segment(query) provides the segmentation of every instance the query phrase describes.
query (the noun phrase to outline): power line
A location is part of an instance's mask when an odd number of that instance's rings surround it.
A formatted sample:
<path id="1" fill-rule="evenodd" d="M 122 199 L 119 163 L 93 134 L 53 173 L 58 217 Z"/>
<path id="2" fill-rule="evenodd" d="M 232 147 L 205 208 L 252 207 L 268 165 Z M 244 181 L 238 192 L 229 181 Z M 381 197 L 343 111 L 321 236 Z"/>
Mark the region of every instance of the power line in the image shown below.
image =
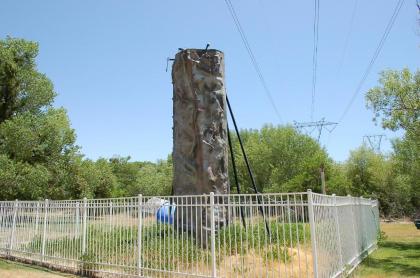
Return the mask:
<path id="1" fill-rule="evenodd" d="M 274 100 L 263 75 L 260 67 L 251 48 L 246 35 L 243 29 L 235 10 L 233 5 L 230 0 L 225 0 L 225 2 L 231 15 L 237 29 L 241 37 L 243 43 L 251 60 L 253 66 L 261 83 L 266 94 L 280 122 L 282 122 L 282 118 L 276 105 L 275 104 Z"/>
<path id="2" fill-rule="evenodd" d="M 350 38 L 353 28 L 355 16 L 357 9 L 358 4 L 358 0 L 355 0 L 354 3 L 352 12 L 351 17 L 349 29 L 348 29 L 346 37 L 344 46 L 342 52 L 341 57 L 339 62 L 339 66 L 337 71 L 337 75 L 340 75 L 346 53 L 347 53 L 348 46 L 349 44 Z"/>
<path id="3" fill-rule="evenodd" d="M 314 113 L 315 99 L 316 90 L 317 74 L 317 57 L 318 49 L 319 17 L 319 0 L 314 0 L 314 13 L 313 34 L 314 38 L 313 53 L 313 69 L 312 87 L 311 108 L 311 120 L 313 120 Z"/>
<path id="4" fill-rule="evenodd" d="M 404 2 L 404 0 L 399 0 L 396 5 L 394 9 L 394 11 L 387 25 L 379 43 L 374 53 L 372 58 L 369 63 L 357 87 L 345 109 L 339 120 L 339 124 L 342 121 L 350 109 L 353 103 L 360 91 L 370 72 L 376 60 L 380 53 L 389 34 L 393 26 L 402 6 L 403 6 Z"/>

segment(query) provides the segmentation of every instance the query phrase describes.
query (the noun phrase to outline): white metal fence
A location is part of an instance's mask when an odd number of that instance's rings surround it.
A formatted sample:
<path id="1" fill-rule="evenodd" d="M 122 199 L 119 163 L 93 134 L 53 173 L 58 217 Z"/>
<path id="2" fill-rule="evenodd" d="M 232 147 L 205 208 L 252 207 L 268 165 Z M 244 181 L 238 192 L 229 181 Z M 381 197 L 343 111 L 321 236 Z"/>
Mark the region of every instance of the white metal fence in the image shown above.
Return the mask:
<path id="1" fill-rule="evenodd" d="M 356 266 L 376 244 L 379 223 L 378 202 L 361 198 L 320 195 L 309 191 L 301 193 L 242 195 L 213 195 L 146 197 L 142 196 L 127 198 L 59 201 L 14 201 L 0 202 L 0 255 L 32 263 L 37 263 L 71 272 L 99 277 L 120 276 L 169 277 L 336 277 L 346 273 Z"/>

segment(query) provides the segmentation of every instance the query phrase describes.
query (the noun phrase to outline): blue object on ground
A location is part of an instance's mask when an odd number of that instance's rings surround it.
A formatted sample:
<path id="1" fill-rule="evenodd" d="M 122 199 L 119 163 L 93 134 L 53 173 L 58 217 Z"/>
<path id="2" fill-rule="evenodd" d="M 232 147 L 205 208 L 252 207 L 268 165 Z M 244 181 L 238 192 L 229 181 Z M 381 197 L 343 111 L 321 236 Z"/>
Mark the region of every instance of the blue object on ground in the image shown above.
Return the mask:
<path id="1" fill-rule="evenodd" d="M 415 219 L 414 223 L 416 227 L 416 228 L 420 230 L 420 219 Z"/>
<path id="2" fill-rule="evenodd" d="M 175 211 L 176 209 L 176 205 L 173 203 L 172 205 L 167 201 L 159 208 L 156 215 L 157 217 L 157 221 L 166 224 L 173 224 Z"/>

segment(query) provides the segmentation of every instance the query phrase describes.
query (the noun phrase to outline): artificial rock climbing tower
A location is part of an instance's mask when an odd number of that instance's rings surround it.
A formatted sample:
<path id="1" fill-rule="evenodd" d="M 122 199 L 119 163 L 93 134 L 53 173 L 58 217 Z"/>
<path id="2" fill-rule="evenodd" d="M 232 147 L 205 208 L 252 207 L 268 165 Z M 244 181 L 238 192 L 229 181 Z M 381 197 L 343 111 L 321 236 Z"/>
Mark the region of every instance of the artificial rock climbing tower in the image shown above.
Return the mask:
<path id="1" fill-rule="evenodd" d="M 173 90 L 173 154 L 174 172 L 173 185 L 174 195 L 200 195 L 212 192 L 216 194 L 229 193 L 228 169 L 228 152 L 226 106 L 226 97 L 224 77 L 224 54 L 218 50 L 190 49 L 185 49 L 176 54 L 172 70 Z M 207 226 L 203 219 L 208 218 L 208 213 L 205 209 L 198 212 L 183 212 L 182 227 L 199 235 L 203 232 L 194 227 Z M 215 213 L 216 222 L 219 227 L 225 224 L 226 214 L 225 209 L 219 206 Z M 180 219 L 176 223 L 181 226 Z M 180 218 L 180 212 L 176 217 Z"/>

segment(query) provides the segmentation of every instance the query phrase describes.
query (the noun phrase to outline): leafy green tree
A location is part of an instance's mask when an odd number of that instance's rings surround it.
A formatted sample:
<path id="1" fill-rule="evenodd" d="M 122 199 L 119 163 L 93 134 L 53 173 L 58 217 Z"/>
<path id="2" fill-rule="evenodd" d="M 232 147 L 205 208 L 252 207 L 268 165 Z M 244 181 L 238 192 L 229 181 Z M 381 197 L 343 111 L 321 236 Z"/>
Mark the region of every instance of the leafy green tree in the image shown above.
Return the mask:
<path id="1" fill-rule="evenodd" d="M 71 194 L 72 197 L 81 198 L 85 197 L 90 198 L 108 198 L 114 196 L 117 185 L 117 179 L 112 170 L 112 167 L 106 159 L 99 159 L 95 162 L 88 159 L 80 160 L 74 164 L 73 172 L 71 173 L 73 180 L 73 188 Z"/>
<path id="2" fill-rule="evenodd" d="M 95 162 L 96 174 L 97 179 L 94 185 L 94 194 L 96 198 L 108 198 L 118 194 L 116 194 L 118 183 L 117 178 L 114 174 L 111 166 L 106 159 L 100 159 Z"/>
<path id="3" fill-rule="evenodd" d="M 155 163 L 147 163 L 139 170 L 137 180 L 136 186 L 130 194 L 130 195 L 134 195 L 141 194 L 149 196 L 164 196 L 172 194 L 172 165 L 171 160 L 166 161 L 162 160 Z"/>
<path id="4" fill-rule="evenodd" d="M 320 166 L 324 165 L 328 174 L 332 163 L 325 150 L 321 148 L 317 142 L 308 136 L 300 133 L 291 127 L 276 127 L 268 125 L 259 130 L 242 130 L 241 134 L 251 165 L 260 192 L 280 192 L 305 191 L 309 188 L 319 192 L 321 190 L 320 179 Z M 250 181 L 237 138 L 232 135 L 235 152 L 235 159 L 237 163 L 238 175 L 244 192 L 253 192 Z M 231 186 L 235 185 L 231 173 Z M 237 191 L 232 188 L 232 193 Z M 327 174 L 327 178 L 331 177 Z"/>
<path id="5" fill-rule="evenodd" d="M 394 155 L 393 153 L 393 167 L 390 171 L 394 172 L 396 176 L 395 186 L 409 185 L 410 189 L 405 190 L 401 189 L 402 199 L 405 199 L 405 192 L 410 192 L 411 196 L 404 207 L 406 212 L 410 207 L 420 209 L 420 70 L 412 74 L 407 68 L 400 71 L 390 70 L 382 72 L 379 82 L 379 86 L 373 88 L 367 92 L 366 96 L 367 106 L 373 110 L 374 114 L 374 119 L 376 122 L 381 121 L 383 128 L 389 129 L 395 131 L 401 129 L 405 131 L 404 136 L 400 139 L 395 139 L 393 142 Z"/>
<path id="6" fill-rule="evenodd" d="M 35 60 L 38 53 L 38 47 L 36 43 L 18 39 L 8 38 L 0 41 L 0 153 L 4 163 L 0 163 L 0 171 L 4 177 L 8 177 L 6 185 L 12 194 L 2 196 L 2 198 L 27 198 L 31 199 L 38 198 L 60 198 L 72 196 L 71 188 L 75 179 L 72 171 L 76 168 L 80 155 L 75 144 L 75 135 L 64 109 L 56 109 L 51 106 L 55 96 L 51 81 L 43 74 L 37 71 Z"/>
<path id="7" fill-rule="evenodd" d="M 371 197 L 379 200 L 380 204 L 380 210 L 382 214 L 387 217 L 401 217 L 408 214 L 412 209 L 410 199 L 413 193 L 409 180 L 409 177 L 394 170 L 396 161 L 392 157 L 387 157 L 377 153 L 364 145 L 359 148 L 351 152 L 349 158 L 346 163 L 346 169 L 348 178 L 351 182 L 350 193 L 354 196 L 358 196 Z"/>
<path id="8" fill-rule="evenodd" d="M 17 113 L 28 112 L 35 114 L 43 111 L 47 106 L 51 106 L 55 95 L 51 81 L 43 74 L 37 71 L 35 59 L 38 54 L 38 47 L 37 43 L 32 42 L 21 39 L 16 39 L 8 38 L 0 41 L 0 124 Z"/>
<path id="9" fill-rule="evenodd" d="M 48 169 L 41 165 L 34 166 L 24 162 L 15 161 L 9 158 L 5 155 L 0 155 L 0 200 L 12 200 L 17 198 L 31 200 L 44 198 L 48 189 L 48 182 L 50 175 Z"/>
<path id="10" fill-rule="evenodd" d="M 393 130 L 403 129 L 412 133 L 419 134 L 420 122 L 420 73 L 419 69 L 414 75 L 408 69 L 404 69 L 401 71 L 390 70 L 382 72 L 379 81 L 380 85 L 369 90 L 366 95 L 366 99 L 368 108 L 372 109 L 374 113 L 374 120 L 377 121 L 381 120 L 382 126 L 385 128 Z"/>
<path id="11" fill-rule="evenodd" d="M 409 184 L 411 185 L 411 197 L 407 204 L 412 207 L 411 213 L 416 209 L 420 212 L 420 142 L 419 137 L 412 135 L 414 134 L 406 133 L 402 139 L 395 139 L 393 142 L 393 147 L 394 151 L 393 155 L 394 165 L 393 171 L 397 173 Z"/>
<path id="12" fill-rule="evenodd" d="M 46 163 L 50 160 L 56 160 L 61 156 L 72 152 L 76 150 L 75 144 L 75 135 L 74 130 L 70 128 L 70 124 L 65 111 L 62 109 L 48 109 L 45 113 L 39 114 L 33 114 L 26 112 L 18 114 L 2 123 L 0 130 L 0 152 L 8 154 L 10 158 L 20 161 L 24 161 L 32 164 L 37 163 Z"/>
<path id="13" fill-rule="evenodd" d="M 138 162 L 128 162 L 132 158 L 128 157 L 114 157 L 109 160 L 113 173 L 117 179 L 117 187 L 114 192 L 114 195 L 119 196 L 132 196 L 135 191 L 137 184 L 137 176 L 140 169 L 144 163 Z"/>
<path id="14" fill-rule="evenodd" d="M 386 179 L 386 175 L 389 169 L 389 166 L 382 155 L 376 153 L 365 145 L 364 145 L 359 148 L 350 152 L 350 155 L 346 163 L 347 165 L 347 176 L 352 185 L 351 190 L 351 194 L 355 196 L 371 196 L 381 190 Z"/>
<path id="15" fill-rule="evenodd" d="M 328 194 L 335 194 L 340 196 L 344 196 L 351 193 L 352 191 L 351 189 L 352 185 L 346 173 L 346 164 L 332 162 L 328 165 L 331 166 L 327 169 L 326 176 L 327 181 L 326 190 Z"/>

